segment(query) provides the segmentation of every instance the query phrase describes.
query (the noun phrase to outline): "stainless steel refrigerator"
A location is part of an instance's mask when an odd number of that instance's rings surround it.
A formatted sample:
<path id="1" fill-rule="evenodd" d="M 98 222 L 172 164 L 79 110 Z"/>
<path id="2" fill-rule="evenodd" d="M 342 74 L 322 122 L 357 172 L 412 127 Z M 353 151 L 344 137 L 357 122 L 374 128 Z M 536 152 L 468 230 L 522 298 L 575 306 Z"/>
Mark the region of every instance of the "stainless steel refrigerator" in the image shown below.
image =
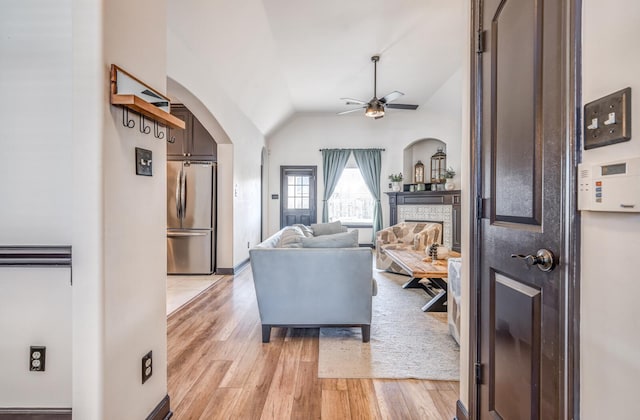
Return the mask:
<path id="1" fill-rule="evenodd" d="M 215 205 L 216 167 L 214 162 L 167 161 L 167 168 L 167 270 L 168 274 L 212 274 L 215 267 Z"/>

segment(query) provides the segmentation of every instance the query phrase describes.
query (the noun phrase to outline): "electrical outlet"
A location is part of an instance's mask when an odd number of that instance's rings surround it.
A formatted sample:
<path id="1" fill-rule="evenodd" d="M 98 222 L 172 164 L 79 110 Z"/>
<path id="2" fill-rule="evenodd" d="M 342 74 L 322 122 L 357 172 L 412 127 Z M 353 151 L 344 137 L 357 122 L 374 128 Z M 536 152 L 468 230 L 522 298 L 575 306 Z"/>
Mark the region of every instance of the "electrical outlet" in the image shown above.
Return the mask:
<path id="1" fill-rule="evenodd" d="M 30 356 L 29 371 L 45 371 L 46 351 L 46 346 L 30 346 Z"/>
<path id="2" fill-rule="evenodd" d="M 153 373 L 152 358 L 152 351 L 149 351 L 142 359 L 141 369 L 142 377 L 142 384 L 143 384 L 151 377 Z"/>

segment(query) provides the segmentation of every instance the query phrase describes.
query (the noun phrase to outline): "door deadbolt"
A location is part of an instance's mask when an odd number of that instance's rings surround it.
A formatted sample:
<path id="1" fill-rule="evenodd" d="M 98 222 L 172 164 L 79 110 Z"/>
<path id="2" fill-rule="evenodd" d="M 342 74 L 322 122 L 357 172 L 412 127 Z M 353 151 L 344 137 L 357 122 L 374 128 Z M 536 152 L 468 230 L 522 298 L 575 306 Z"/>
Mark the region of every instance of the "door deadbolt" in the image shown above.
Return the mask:
<path id="1" fill-rule="evenodd" d="M 511 254 L 511 258 L 517 258 L 525 261 L 527 265 L 531 266 L 535 265 L 542 271 L 547 272 L 553 270 L 555 267 L 555 258 L 552 252 L 544 248 L 537 251 L 536 255 Z"/>

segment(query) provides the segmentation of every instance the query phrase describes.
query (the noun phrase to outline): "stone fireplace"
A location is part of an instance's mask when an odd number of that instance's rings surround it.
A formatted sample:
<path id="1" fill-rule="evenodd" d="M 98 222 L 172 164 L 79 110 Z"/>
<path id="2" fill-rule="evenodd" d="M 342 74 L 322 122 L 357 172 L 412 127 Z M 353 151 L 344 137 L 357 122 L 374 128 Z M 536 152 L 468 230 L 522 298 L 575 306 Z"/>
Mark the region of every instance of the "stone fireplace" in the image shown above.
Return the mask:
<path id="1" fill-rule="evenodd" d="M 443 245 L 450 249 L 453 249 L 452 222 L 452 205 L 399 205 L 397 211 L 397 223 L 407 221 L 418 221 L 441 222 L 443 226 L 442 232 Z"/>

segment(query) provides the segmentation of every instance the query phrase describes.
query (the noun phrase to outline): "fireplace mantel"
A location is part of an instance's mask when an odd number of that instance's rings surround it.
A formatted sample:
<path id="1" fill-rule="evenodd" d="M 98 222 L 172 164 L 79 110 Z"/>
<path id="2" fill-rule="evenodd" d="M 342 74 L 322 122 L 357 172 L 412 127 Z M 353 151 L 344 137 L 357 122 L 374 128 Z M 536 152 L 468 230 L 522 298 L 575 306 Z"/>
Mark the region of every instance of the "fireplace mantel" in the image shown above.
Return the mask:
<path id="1" fill-rule="evenodd" d="M 429 206 L 435 206 L 440 205 L 451 206 L 452 210 L 452 249 L 456 251 L 460 252 L 460 242 L 461 234 L 460 229 L 461 213 L 460 190 L 452 191 L 430 191 L 408 192 L 386 192 L 389 197 L 390 214 L 389 212 L 390 225 L 398 224 L 398 206 L 418 206 L 422 205 Z"/>

